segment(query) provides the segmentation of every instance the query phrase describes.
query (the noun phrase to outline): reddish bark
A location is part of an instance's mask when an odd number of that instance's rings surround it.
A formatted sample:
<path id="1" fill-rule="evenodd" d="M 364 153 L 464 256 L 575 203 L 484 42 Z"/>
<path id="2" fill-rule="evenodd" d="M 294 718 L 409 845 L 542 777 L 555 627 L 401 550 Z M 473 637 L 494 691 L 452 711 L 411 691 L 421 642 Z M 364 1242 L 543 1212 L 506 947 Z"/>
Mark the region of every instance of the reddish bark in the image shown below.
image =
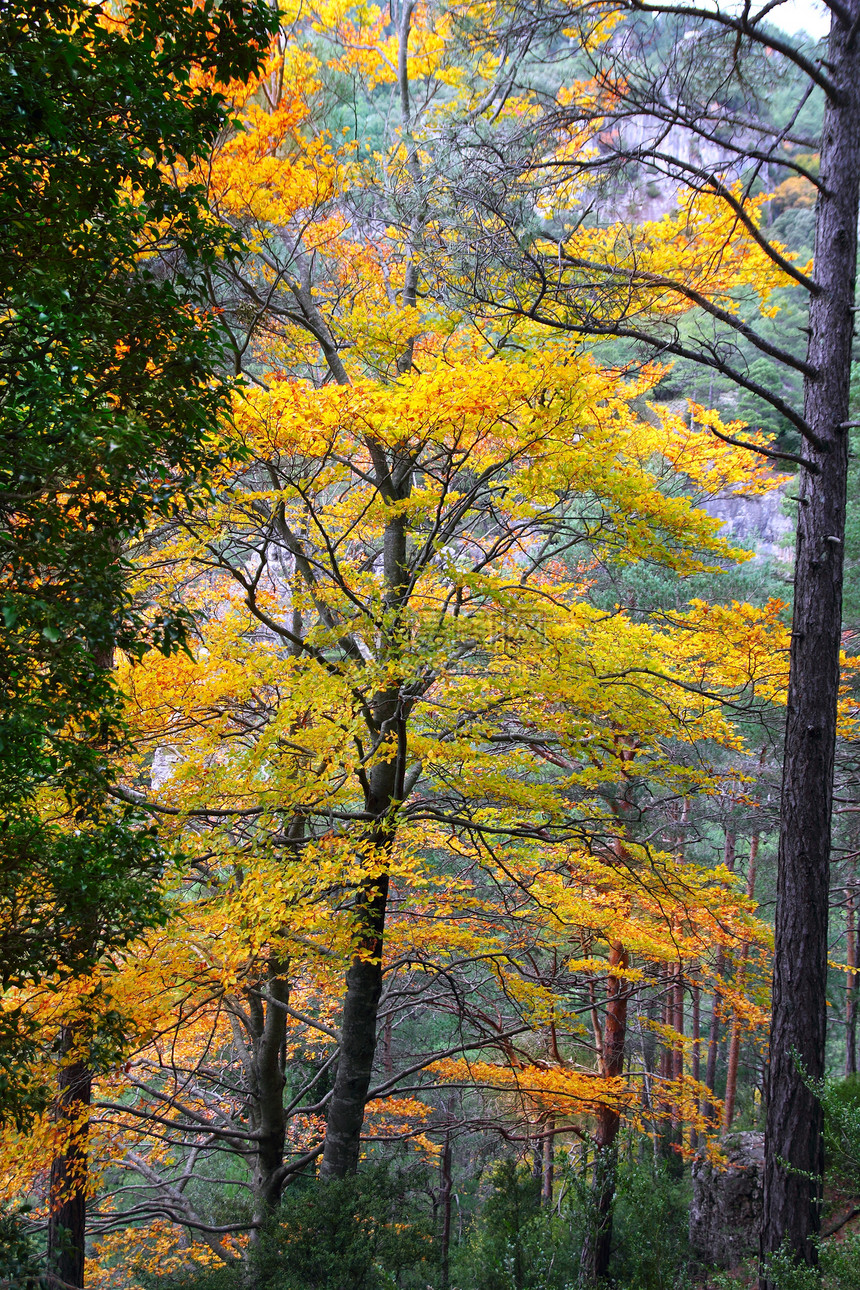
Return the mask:
<path id="1" fill-rule="evenodd" d="M 607 1275 L 611 1250 L 613 1207 L 617 1158 L 617 1137 L 621 1120 L 617 1105 L 604 1103 L 597 1110 L 595 1136 L 595 1156 L 592 1192 L 593 1211 L 591 1229 L 587 1235 L 582 1254 L 582 1275 L 585 1284 L 596 1285 Z M 624 1071 L 629 988 L 623 977 L 610 974 L 607 978 L 606 989 L 607 1002 L 602 1038 L 601 1073 L 604 1078 L 620 1078 Z M 629 954 L 625 947 L 616 942 L 610 946 L 609 962 L 611 967 L 624 972 L 629 964 Z"/>

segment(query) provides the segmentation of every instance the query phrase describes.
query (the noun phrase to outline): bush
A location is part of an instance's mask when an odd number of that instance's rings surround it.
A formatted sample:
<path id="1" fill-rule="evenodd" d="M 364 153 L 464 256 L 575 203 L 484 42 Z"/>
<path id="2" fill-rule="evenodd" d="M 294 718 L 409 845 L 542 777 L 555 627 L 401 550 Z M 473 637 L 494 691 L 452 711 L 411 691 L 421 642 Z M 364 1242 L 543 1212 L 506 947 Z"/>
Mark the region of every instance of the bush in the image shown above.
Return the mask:
<path id="1" fill-rule="evenodd" d="M 566 1189 L 567 1203 L 549 1209 L 541 1205 L 540 1182 L 527 1167 L 508 1158 L 495 1164 L 484 1176 L 490 1190 L 468 1239 L 454 1255 L 451 1282 L 461 1290 L 565 1290 L 576 1283 L 583 1230 L 582 1209 L 570 1187 Z"/>
<path id="2" fill-rule="evenodd" d="M 677 1290 L 687 1285 L 690 1256 L 688 1241 L 688 1185 L 685 1179 L 673 1179 L 663 1162 L 622 1162 L 619 1167 L 613 1233 L 613 1252 L 610 1267 L 612 1279 L 623 1290 Z"/>
<path id="3" fill-rule="evenodd" d="M 373 1167 L 354 1177 L 322 1183 L 315 1179 L 299 1180 L 286 1190 L 279 1210 L 259 1235 L 247 1266 L 241 1269 L 191 1270 L 184 1274 L 148 1279 L 153 1290 L 296 1290 L 389 1290 L 409 1284 L 411 1272 L 434 1258 L 435 1254 L 428 1226 L 407 1212 L 409 1191 L 414 1188 L 414 1180 L 390 1172 L 384 1167 Z M 426 1269 L 422 1280 L 413 1284 L 427 1285 Z"/>
<path id="4" fill-rule="evenodd" d="M 35 1290 L 39 1290 L 45 1283 L 38 1266 L 32 1235 L 27 1226 L 25 1209 L 10 1210 L 0 1207 L 0 1290 Z"/>

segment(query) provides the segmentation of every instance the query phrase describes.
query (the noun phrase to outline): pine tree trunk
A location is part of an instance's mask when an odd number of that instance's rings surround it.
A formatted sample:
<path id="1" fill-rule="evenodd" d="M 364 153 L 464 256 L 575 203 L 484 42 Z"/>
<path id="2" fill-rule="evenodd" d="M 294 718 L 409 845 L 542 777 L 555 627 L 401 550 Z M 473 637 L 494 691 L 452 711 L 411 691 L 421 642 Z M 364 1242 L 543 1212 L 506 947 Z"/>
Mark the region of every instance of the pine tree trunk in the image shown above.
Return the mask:
<path id="1" fill-rule="evenodd" d="M 620 1125 L 620 1115 L 614 1104 L 603 1104 L 596 1110 L 595 1155 L 592 1189 L 592 1215 L 582 1252 L 581 1271 L 583 1285 L 596 1286 L 608 1273 L 612 1242 L 613 1211 L 616 1180 L 617 1154 L 617 1137 Z M 608 975 L 607 980 L 607 1007 L 603 1033 L 601 1073 L 605 1078 L 620 1078 L 624 1071 L 627 1012 L 629 988 L 624 978 Z M 628 952 L 621 944 L 613 943 L 610 949 L 609 964 L 624 971 L 630 962 Z"/>
<path id="2" fill-rule="evenodd" d="M 91 1104 L 92 1075 L 86 1065 L 79 1059 L 62 1066 L 59 1072 L 55 1119 L 60 1124 L 66 1122 L 69 1131 L 64 1151 L 53 1158 L 50 1171 L 47 1246 L 48 1284 L 51 1290 L 64 1290 L 68 1287 L 84 1287 L 88 1158 L 88 1115 Z M 74 1036 L 71 1026 L 63 1029 L 60 1039 L 61 1061 L 73 1050 Z"/>
<path id="3" fill-rule="evenodd" d="M 804 446 L 811 468 L 804 472 L 798 509 L 793 616 L 781 809 L 765 1163 L 762 1253 L 765 1257 L 786 1243 L 798 1263 L 815 1264 L 814 1236 L 819 1231 L 823 1159 L 821 1103 L 808 1084 L 824 1075 L 824 1061 L 831 817 L 841 630 L 843 555 L 848 457 L 848 416 L 860 172 L 860 0 L 847 0 L 833 16 L 826 69 L 837 93 L 826 101 L 821 145 L 814 274 L 818 289 L 810 304 L 808 361 L 817 374 L 806 382 L 805 419 L 822 446 Z"/>

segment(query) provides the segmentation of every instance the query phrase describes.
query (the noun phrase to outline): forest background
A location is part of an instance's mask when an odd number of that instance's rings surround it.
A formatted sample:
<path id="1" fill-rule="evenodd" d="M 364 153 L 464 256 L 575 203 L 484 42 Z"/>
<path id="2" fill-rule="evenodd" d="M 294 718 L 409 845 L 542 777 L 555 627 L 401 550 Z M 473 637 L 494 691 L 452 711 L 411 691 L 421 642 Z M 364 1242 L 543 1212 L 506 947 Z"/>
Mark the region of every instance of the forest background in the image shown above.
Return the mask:
<path id="1" fill-rule="evenodd" d="M 789 531 L 800 439 L 790 411 L 802 381 L 807 304 L 796 278 L 812 258 L 817 138 L 823 105 L 785 58 L 760 59 L 746 102 L 748 139 L 766 125 L 783 140 L 766 165 L 714 151 L 708 158 L 743 213 L 628 159 L 605 170 L 589 163 L 617 152 L 592 54 L 632 37 L 658 59 L 696 45 L 682 18 L 607 12 L 585 42 L 564 11 L 528 28 L 515 6 L 410 4 L 397 7 L 31 6 L 4 14 L 5 218 L 16 233 L 4 272 L 4 417 L 10 430 L 4 511 L 3 941 L 2 1138 L 7 1283 L 123 1287 L 450 1286 L 473 1290 L 614 1283 L 643 1289 L 702 1280 L 686 1238 L 691 1160 L 718 1157 L 726 1133 L 762 1126 L 791 579 L 790 554 L 755 526 Z M 854 1115 L 857 1036 L 854 643 L 860 611 L 860 518 L 849 509 L 829 977 L 828 1086 L 820 1092 L 839 1126 Z M 612 318 L 618 301 L 592 265 L 633 265 L 634 308 L 667 338 L 657 357 L 635 337 L 581 335 L 562 289 L 584 263 L 591 320 Z M 838 1223 L 856 1199 L 831 1129 L 830 1217 Z M 705 321 L 745 382 L 693 361 Z M 844 1286 L 859 1273 L 850 1242 L 824 1268 Z M 754 317 L 765 348 L 742 331 Z"/>

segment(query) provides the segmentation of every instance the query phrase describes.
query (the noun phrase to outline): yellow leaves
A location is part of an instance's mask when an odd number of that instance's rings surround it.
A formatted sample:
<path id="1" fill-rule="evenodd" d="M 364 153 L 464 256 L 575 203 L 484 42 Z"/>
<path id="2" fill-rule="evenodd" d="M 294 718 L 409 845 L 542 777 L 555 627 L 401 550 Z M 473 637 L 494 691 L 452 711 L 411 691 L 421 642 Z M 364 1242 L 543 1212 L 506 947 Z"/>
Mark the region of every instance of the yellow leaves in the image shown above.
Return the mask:
<path id="1" fill-rule="evenodd" d="M 736 495 L 751 496 L 771 491 L 787 481 L 788 476 L 777 474 L 764 458 L 754 456 L 748 448 L 726 442 L 725 435 L 765 449 L 770 441 L 769 436 L 749 431 L 745 422 L 724 423 L 717 411 L 688 400 L 689 416 L 682 417 L 659 405 L 649 405 L 660 423 L 661 441 L 658 450 L 672 469 L 686 476 L 705 497 L 731 491 Z"/>
<path id="2" fill-rule="evenodd" d="M 689 613 L 671 616 L 673 625 L 678 631 L 673 635 L 676 666 L 680 674 L 703 686 L 708 686 L 769 702 L 784 703 L 788 674 L 788 653 L 790 638 L 785 603 L 771 597 L 764 606 L 758 607 L 733 601 L 730 605 L 710 605 L 698 600 L 691 601 Z"/>
<path id="3" fill-rule="evenodd" d="M 515 1096 L 518 1102 L 525 1097 L 542 1110 L 552 1110 L 563 1116 L 574 1116 L 595 1111 L 598 1106 L 611 1106 L 619 1110 L 631 1105 L 636 1095 L 632 1086 L 623 1078 L 604 1078 L 591 1071 L 534 1065 L 510 1066 L 481 1061 L 445 1060 L 434 1064 L 432 1069 L 442 1080 L 465 1081 L 478 1088 Z"/>
<path id="4" fill-rule="evenodd" d="M 338 56 L 328 59 L 331 69 L 340 73 L 359 77 L 368 91 L 397 82 L 401 57 L 399 32 L 391 29 L 388 12 L 375 5 L 357 5 L 336 0 L 332 3 L 317 3 L 313 8 L 313 26 L 341 51 Z M 466 67 L 452 61 L 452 15 L 420 2 L 413 9 L 404 61 L 410 82 L 432 81 L 441 86 L 459 87 L 466 79 Z"/>
<path id="5" fill-rule="evenodd" d="M 770 199 L 764 194 L 748 198 L 737 185 L 726 188 L 725 194 L 686 192 L 679 198 L 679 207 L 655 221 L 599 227 L 580 226 L 562 248 L 547 248 L 547 254 L 558 258 L 559 272 L 567 287 L 573 288 L 580 272 L 596 273 L 605 286 L 598 303 L 592 304 L 596 317 L 610 321 L 623 315 L 631 321 L 668 318 L 711 304 L 731 315 L 739 313 L 739 293 L 752 292 L 762 313 L 774 312 L 768 302 L 775 288 L 791 285 L 792 279 L 759 244 L 755 235 L 760 225 L 762 206 Z M 793 255 L 774 242 L 775 249 L 789 262 Z"/>

